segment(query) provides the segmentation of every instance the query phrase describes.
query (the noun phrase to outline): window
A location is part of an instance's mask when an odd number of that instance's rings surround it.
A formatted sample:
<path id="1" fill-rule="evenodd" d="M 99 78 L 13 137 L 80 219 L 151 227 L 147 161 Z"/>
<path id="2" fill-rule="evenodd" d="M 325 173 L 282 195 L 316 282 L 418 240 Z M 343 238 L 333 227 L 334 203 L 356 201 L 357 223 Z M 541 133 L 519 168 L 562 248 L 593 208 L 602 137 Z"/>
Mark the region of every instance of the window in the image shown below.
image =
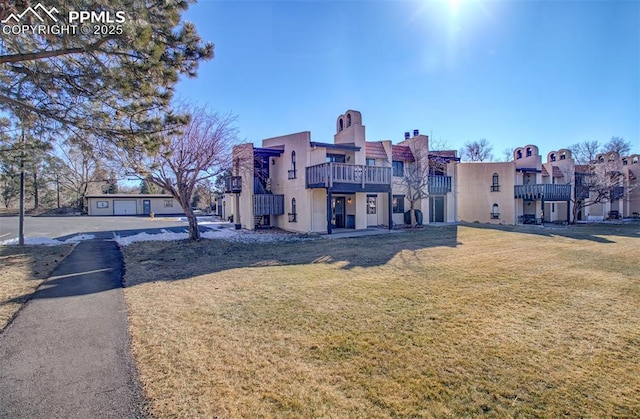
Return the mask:
<path id="1" fill-rule="evenodd" d="M 555 211 L 555 203 L 552 203 L 551 206 L 551 212 L 554 213 Z"/>
<path id="2" fill-rule="evenodd" d="M 351 114 L 347 114 L 347 127 L 350 127 L 351 125 Z"/>
<path id="3" fill-rule="evenodd" d="M 498 192 L 499 190 L 499 175 L 496 173 L 495 172 L 492 176 L 492 180 L 491 191 L 494 192 Z"/>
<path id="4" fill-rule="evenodd" d="M 527 147 L 526 152 L 526 156 L 529 157 L 532 155 L 532 149 L 529 147 Z"/>
<path id="5" fill-rule="evenodd" d="M 288 179 L 296 179 L 296 156 L 295 151 L 292 151 L 291 154 L 291 170 L 288 171 Z"/>
<path id="6" fill-rule="evenodd" d="M 291 211 L 288 215 L 289 219 L 289 222 L 297 222 L 297 216 L 296 199 L 294 198 L 292 198 L 291 203 Z"/>
<path id="7" fill-rule="evenodd" d="M 344 123 L 342 118 L 340 118 L 339 121 L 339 131 L 342 131 L 344 128 Z"/>
<path id="8" fill-rule="evenodd" d="M 550 157 L 550 161 L 552 161 L 552 162 L 556 161 L 556 156 L 555 154 L 551 154 Z"/>
<path id="9" fill-rule="evenodd" d="M 560 160 L 565 160 L 566 158 L 566 153 L 563 152 L 560 156 Z"/>
<path id="10" fill-rule="evenodd" d="M 376 214 L 376 204 L 377 196 L 375 195 L 367 195 L 367 214 Z"/>
<path id="11" fill-rule="evenodd" d="M 521 150 L 517 150 L 516 154 L 516 158 L 519 159 L 523 158 L 522 157 L 522 152 Z"/>
<path id="12" fill-rule="evenodd" d="M 345 163 L 345 155 L 341 154 L 332 154 L 328 153 L 326 156 L 326 162 L 332 162 L 341 163 Z"/>
<path id="13" fill-rule="evenodd" d="M 171 199 L 167 199 L 165 200 L 164 201 L 164 208 L 172 208 L 173 206 L 173 200 Z"/>
<path id="14" fill-rule="evenodd" d="M 109 202 L 107 201 L 97 201 L 97 208 L 101 209 L 105 208 L 109 208 Z"/>
<path id="15" fill-rule="evenodd" d="M 499 219 L 499 205 L 494 203 L 492 207 L 491 218 L 494 219 Z"/>
<path id="16" fill-rule="evenodd" d="M 366 161 L 366 165 L 369 166 L 375 166 L 376 164 L 376 160 L 371 158 L 367 158 Z"/>
<path id="17" fill-rule="evenodd" d="M 392 200 L 392 212 L 395 213 L 404 213 L 404 200 L 405 196 L 403 195 L 393 195 Z"/>
<path id="18" fill-rule="evenodd" d="M 392 161 L 392 168 L 393 176 L 398 177 L 402 177 L 404 174 L 404 162 L 402 161 Z"/>

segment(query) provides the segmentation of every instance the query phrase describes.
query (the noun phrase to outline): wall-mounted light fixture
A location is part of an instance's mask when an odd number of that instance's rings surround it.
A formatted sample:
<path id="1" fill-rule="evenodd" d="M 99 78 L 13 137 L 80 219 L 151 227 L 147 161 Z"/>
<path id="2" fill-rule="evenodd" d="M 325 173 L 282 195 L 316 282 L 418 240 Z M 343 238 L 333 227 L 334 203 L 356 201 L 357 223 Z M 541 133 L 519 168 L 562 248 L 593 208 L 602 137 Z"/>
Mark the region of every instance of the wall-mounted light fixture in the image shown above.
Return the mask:
<path id="1" fill-rule="evenodd" d="M 275 165 L 276 163 L 275 158 L 274 158 L 270 161 L 272 161 L 272 165 Z"/>
<path id="2" fill-rule="evenodd" d="M 350 196 L 348 199 L 347 197 L 347 203 L 350 204 L 351 204 L 352 200 Z"/>
<path id="3" fill-rule="evenodd" d="M 346 159 L 346 161 L 350 161 L 351 157 L 349 156 L 347 156 Z"/>

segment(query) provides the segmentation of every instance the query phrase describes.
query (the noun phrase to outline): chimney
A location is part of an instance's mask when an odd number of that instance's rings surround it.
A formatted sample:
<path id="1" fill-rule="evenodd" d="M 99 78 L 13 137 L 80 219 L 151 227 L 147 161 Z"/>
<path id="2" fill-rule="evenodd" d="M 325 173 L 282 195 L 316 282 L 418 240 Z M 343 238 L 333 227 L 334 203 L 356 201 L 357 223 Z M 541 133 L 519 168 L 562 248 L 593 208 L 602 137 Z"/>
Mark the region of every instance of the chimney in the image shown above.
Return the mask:
<path id="1" fill-rule="evenodd" d="M 405 140 L 410 138 L 410 132 L 405 132 L 404 135 Z"/>
<path id="2" fill-rule="evenodd" d="M 418 129 L 414 129 L 413 132 L 413 136 L 415 137 L 419 135 L 419 131 Z"/>

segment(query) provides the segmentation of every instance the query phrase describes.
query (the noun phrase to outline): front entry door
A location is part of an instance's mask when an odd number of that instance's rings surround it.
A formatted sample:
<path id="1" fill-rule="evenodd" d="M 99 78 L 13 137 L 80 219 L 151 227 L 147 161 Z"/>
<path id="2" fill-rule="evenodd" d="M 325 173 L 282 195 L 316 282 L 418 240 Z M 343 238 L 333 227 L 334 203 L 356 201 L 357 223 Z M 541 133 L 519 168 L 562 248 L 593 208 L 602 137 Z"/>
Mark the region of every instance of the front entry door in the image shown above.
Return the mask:
<path id="1" fill-rule="evenodd" d="M 431 222 L 444 222 L 444 197 L 441 196 L 429 197 L 430 210 L 429 217 Z"/>
<path id="2" fill-rule="evenodd" d="M 143 200 L 143 214 L 146 215 L 150 215 L 151 210 L 150 209 L 150 200 Z"/>
<path id="3" fill-rule="evenodd" d="M 332 199 L 332 210 L 333 208 L 332 224 L 334 228 L 345 228 L 345 197 L 336 197 Z"/>

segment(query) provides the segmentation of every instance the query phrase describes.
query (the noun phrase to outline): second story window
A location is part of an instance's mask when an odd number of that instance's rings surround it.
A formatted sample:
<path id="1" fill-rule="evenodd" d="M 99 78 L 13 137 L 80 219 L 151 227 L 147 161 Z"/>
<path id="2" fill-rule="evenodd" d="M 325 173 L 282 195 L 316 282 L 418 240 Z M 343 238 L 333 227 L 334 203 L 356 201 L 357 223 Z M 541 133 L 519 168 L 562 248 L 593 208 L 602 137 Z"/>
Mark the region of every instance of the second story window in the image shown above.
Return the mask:
<path id="1" fill-rule="evenodd" d="M 369 158 L 367 158 L 366 161 L 366 165 L 369 166 L 375 166 L 376 164 L 376 163 L 375 159 Z"/>
<path id="2" fill-rule="evenodd" d="M 327 153 L 326 158 L 326 162 L 344 163 L 346 162 L 346 158 L 344 154 L 333 154 Z"/>
<path id="3" fill-rule="evenodd" d="M 288 171 L 288 178 L 291 179 L 296 179 L 296 155 L 295 151 L 292 151 L 291 154 L 291 170 Z"/>
<path id="4" fill-rule="evenodd" d="M 404 162 L 402 161 L 392 161 L 392 173 L 394 177 L 400 177 L 404 176 Z"/>
<path id="5" fill-rule="evenodd" d="M 491 193 L 492 192 L 498 192 L 499 190 L 499 175 L 496 173 L 494 173 L 492 177 Z"/>

